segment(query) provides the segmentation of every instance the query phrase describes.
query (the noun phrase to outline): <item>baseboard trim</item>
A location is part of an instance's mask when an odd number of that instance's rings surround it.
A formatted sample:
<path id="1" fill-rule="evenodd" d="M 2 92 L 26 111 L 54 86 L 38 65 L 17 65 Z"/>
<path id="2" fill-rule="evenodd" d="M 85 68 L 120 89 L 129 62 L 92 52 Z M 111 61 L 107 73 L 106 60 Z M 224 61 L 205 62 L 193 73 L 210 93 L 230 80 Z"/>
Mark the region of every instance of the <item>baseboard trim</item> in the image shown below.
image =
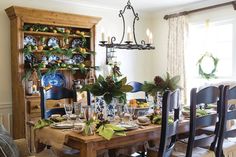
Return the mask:
<path id="1" fill-rule="evenodd" d="M 8 109 L 12 108 L 12 104 L 10 103 L 0 103 L 0 110 L 3 109 Z"/>

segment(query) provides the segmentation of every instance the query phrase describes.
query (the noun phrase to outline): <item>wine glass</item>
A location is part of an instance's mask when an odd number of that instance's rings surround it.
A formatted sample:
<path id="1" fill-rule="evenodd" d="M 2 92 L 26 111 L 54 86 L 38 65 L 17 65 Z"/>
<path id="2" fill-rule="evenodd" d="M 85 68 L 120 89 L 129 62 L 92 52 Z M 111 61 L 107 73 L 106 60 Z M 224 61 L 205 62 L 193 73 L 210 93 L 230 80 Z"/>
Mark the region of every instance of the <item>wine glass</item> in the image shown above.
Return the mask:
<path id="1" fill-rule="evenodd" d="M 73 105 L 71 104 L 64 104 L 65 114 L 66 112 L 67 117 L 67 121 L 68 121 L 72 120 L 70 119 L 73 109 Z"/>
<path id="2" fill-rule="evenodd" d="M 83 120 L 80 119 L 82 112 L 82 108 L 81 103 L 74 103 L 74 110 L 76 117 L 76 122 L 80 122 Z"/>

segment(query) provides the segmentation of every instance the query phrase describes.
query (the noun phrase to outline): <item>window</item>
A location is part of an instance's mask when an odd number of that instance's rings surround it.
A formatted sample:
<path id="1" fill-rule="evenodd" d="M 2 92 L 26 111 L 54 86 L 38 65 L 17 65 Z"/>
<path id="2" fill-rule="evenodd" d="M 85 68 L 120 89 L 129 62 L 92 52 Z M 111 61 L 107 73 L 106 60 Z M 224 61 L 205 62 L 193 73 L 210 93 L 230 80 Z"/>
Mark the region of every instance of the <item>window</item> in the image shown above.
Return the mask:
<path id="1" fill-rule="evenodd" d="M 189 94 L 189 90 L 194 87 L 198 87 L 206 83 L 206 84 L 217 82 L 224 80 L 232 80 L 236 73 L 236 69 L 233 62 L 235 57 L 236 57 L 233 52 L 235 48 L 233 44 L 236 36 L 234 32 L 235 30 L 235 20 L 226 20 L 224 21 L 218 21 L 210 22 L 208 28 L 205 23 L 191 24 L 189 26 L 189 37 L 187 43 L 187 49 L 185 57 L 186 61 L 186 73 L 187 91 Z M 206 52 L 210 53 L 215 57 L 219 59 L 216 74 L 217 78 L 209 80 L 209 81 L 199 76 L 197 62 Z M 210 64 L 204 64 L 203 68 L 207 69 L 211 71 L 214 67 L 210 62 L 206 62 Z"/>

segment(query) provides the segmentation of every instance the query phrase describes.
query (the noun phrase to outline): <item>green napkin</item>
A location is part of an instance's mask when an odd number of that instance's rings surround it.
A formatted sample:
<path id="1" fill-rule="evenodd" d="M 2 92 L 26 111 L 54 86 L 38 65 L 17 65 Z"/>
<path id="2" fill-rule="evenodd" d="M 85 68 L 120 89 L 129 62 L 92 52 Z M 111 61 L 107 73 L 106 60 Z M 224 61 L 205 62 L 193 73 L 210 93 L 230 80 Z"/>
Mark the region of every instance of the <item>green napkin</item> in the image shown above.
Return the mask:
<path id="1" fill-rule="evenodd" d="M 39 121 L 35 124 L 34 129 L 39 129 L 50 125 L 54 122 L 52 120 L 44 119 L 39 119 L 41 120 L 37 120 Z"/>
<path id="2" fill-rule="evenodd" d="M 109 140 L 114 136 L 112 135 L 122 136 L 126 136 L 126 135 L 124 131 L 125 131 L 125 128 L 121 127 L 111 124 L 105 124 L 103 125 L 102 125 L 98 128 L 96 132 L 98 132 L 100 136 L 104 137 L 105 139 Z"/>

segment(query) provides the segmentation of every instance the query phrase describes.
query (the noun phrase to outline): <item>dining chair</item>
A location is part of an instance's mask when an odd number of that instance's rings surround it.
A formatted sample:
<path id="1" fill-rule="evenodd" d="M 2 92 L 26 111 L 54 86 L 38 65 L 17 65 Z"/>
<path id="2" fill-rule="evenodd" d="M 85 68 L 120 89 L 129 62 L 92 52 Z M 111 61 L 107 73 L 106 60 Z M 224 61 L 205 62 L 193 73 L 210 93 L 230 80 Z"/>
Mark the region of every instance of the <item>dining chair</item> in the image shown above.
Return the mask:
<path id="1" fill-rule="evenodd" d="M 64 107 L 61 107 L 48 109 L 46 103 L 47 100 L 53 100 L 68 99 L 72 99 L 74 102 L 75 98 L 75 92 L 72 90 L 68 89 L 64 87 L 58 87 L 54 86 L 48 90 L 45 90 L 44 87 L 40 87 L 40 92 L 41 98 L 40 98 L 41 118 L 44 119 L 49 117 L 53 114 L 57 114 L 64 115 L 65 113 Z"/>
<path id="2" fill-rule="evenodd" d="M 222 121 L 221 120 L 222 114 L 224 109 L 223 104 L 223 93 L 224 87 L 223 85 L 219 87 L 213 86 L 209 86 L 198 91 L 195 87 L 191 90 L 190 97 L 190 123 L 188 137 L 187 139 L 183 140 L 177 144 L 173 156 L 199 157 L 221 157 L 222 153 L 222 148 L 218 142 L 222 140 L 222 136 L 219 136 L 220 129 Z M 210 104 L 217 104 L 217 112 L 198 117 L 197 116 L 197 110 L 201 107 L 205 107 Z M 214 126 L 214 132 L 211 134 L 205 134 L 205 132 L 201 132 L 201 129 L 209 126 Z"/>
<path id="3" fill-rule="evenodd" d="M 155 147 L 148 148 L 147 152 L 147 156 L 150 157 L 167 157 L 171 156 L 171 154 L 174 148 L 176 141 L 177 137 L 177 133 L 179 121 L 180 104 L 180 92 L 178 89 L 172 92 L 170 91 L 166 91 L 163 96 L 162 104 L 162 111 L 161 130 L 161 134 L 159 148 Z M 173 122 L 170 122 L 170 118 L 171 120 L 173 117 Z"/>
<path id="4" fill-rule="evenodd" d="M 220 147 L 223 147 L 223 153 L 225 157 L 232 157 L 236 156 L 236 128 L 231 126 L 227 126 L 227 124 L 231 122 L 232 120 L 236 120 L 236 110 L 235 108 L 231 109 L 231 102 L 235 101 L 236 99 L 236 86 L 229 88 L 229 86 L 225 86 L 224 93 L 224 101 L 223 99 L 224 105 L 222 106 L 226 108 L 224 109 L 226 110 L 221 110 L 225 112 L 222 112 L 222 124 L 220 128 L 220 131 L 219 136 L 221 136 L 223 137 L 220 142 Z"/>

